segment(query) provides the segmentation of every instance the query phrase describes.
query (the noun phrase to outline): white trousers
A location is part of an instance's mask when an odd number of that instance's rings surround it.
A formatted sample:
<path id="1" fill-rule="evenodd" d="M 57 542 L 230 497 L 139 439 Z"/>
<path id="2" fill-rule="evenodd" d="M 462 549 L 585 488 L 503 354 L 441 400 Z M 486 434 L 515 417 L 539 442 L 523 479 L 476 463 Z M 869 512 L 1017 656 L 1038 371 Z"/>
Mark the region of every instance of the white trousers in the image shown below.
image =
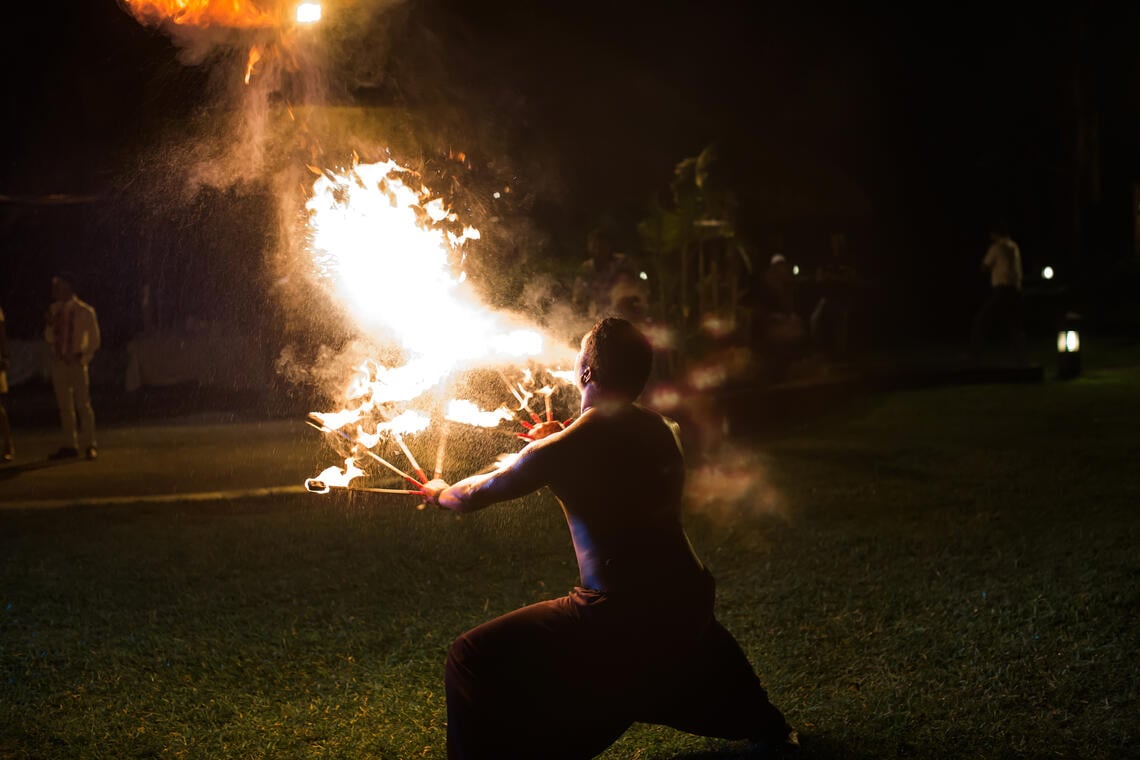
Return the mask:
<path id="1" fill-rule="evenodd" d="M 84 448 L 95 445 L 95 421 L 89 391 L 88 367 L 80 362 L 66 363 L 57 358 L 53 358 L 52 367 L 52 380 L 60 415 L 64 439 L 64 446 L 78 448 L 77 411 L 79 426 L 84 436 Z"/>

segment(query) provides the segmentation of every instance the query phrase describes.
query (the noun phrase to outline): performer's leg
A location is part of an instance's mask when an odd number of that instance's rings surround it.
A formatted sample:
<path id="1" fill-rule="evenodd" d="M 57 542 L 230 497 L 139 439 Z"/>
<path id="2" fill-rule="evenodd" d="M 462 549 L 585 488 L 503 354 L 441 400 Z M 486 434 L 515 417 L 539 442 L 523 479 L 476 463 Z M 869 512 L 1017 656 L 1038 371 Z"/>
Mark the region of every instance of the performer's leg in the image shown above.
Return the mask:
<path id="1" fill-rule="evenodd" d="M 971 333 L 971 344 L 974 351 L 979 351 L 985 348 L 992 332 L 995 319 L 1000 309 L 1001 299 L 1000 287 L 993 287 L 982 306 L 976 314 L 973 321 Z"/>
<path id="2" fill-rule="evenodd" d="M 72 380 L 74 391 L 75 406 L 78 412 L 80 428 L 83 432 L 84 447 L 96 447 L 95 430 L 95 418 L 89 392 L 89 379 L 88 368 L 81 364 L 76 364 L 71 367 L 73 374 Z"/>
<path id="3" fill-rule="evenodd" d="M 694 734 L 731 739 L 751 739 L 777 745 L 785 740 L 791 730 L 783 715 L 769 700 L 766 692 L 737 642 L 719 622 L 713 621 L 694 651 L 678 662 L 663 678 L 669 682 L 661 688 L 671 696 L 657 705 L 640 720 L 665 725 Z"/>
<path id="4" fill-rule="evenodd" d="M 581 619 L 579 606 L 570 596 L 525 607 L 472 629 L 455 640 L 448 654 L 445 677 L 448 718 L 448 756 L 453 760 L 480 760 L 541 757 L 562 760 L 592 757 L 610 745 L 633 721 L 617 718 L 608 710 L 582 712 L 583 704 L 589 701 L 589 655 L 580 649 Z"/>

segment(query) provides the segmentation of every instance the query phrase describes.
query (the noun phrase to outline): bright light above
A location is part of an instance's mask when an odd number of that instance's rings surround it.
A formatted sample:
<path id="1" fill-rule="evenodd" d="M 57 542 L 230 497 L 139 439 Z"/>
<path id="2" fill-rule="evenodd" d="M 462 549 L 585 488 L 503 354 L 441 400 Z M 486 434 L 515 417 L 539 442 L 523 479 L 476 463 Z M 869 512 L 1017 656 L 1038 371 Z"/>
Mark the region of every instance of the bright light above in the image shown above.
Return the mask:
<path id="1" fill-rule="evenodd" d="M 642 280 L 648 280 L 648 275 L 645 271 L 641 271 L 639 274 L 639 278 Z"/>
<path id="2" fill-rule="evenodd" d="M 1050 280 L 1054 278 L 1055 273 L 1054 269 L 1050 266 L 1045 266 L 1042 270 L 1041 274 L 1042 278 L 1046 280 Z"/>
<path id="3" fill-rule="evenodd" d="M 798 265 L 794 265 L 792 269 L 793 275 L 797 277 L 800 273 L 800 269 Z"/>
<path id="4" fill-rule="evenodd" d="M 311 24 L 320 21 L 322 10 L 320 3 L 306 2 L 298 5 L 296 9 L 296 19 L 297 23 L 306 24 Z"/>
<path id="5" fill-rule="evenodd" d="M 1058 332 L 1057 348 L 1059 352 L 1066 353 L 1071 353 L 1078 352 L 1080 348 L 1079 332 L 1072 330 Z"/>

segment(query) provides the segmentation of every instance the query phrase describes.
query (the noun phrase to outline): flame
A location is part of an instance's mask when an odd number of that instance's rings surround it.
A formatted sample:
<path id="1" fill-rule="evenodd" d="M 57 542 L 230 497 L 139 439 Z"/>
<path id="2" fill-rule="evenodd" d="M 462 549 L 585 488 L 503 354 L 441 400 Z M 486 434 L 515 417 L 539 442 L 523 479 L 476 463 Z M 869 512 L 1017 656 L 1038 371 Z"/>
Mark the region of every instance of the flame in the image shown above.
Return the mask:
<path id="1" fill-rule="evenodd" d="M 308 205 L 311 249 L 316 266 L 363 329 L 387 333 L 412 357 L 407 364 L 386 371 L 387 395 L 415 398 L 462 365 L 510 361 L 538 355 L 543 349 L 542 337 L 537 332 L 508 324 L 481 305 L 459 275 L 452 274 L 451 259 L 460 259 L 464 242 L 480 237 L 473 227 L 458 228 L 457 217 L 426 189 L 410 186 L 413 173 L 392 161 L 358 165 L 342 176 L 325 172 L 315 181 Z"/>
<path id="2" fill-rule="evenodd" d="M 575 384 L 576 380 L 575 374 L 573 370 L 550 370 L 549 373 L 556 379 L 568 384 L 573 385 Z"/>
<path id="3" fill-rule="evenodd" d="M 497 426 L 500 422 L 513 419 L 513 413 L 504 406 L 494 411 L 483 411 L 477 405 L 470 401 L 456 399 L 449 403 L 445 417 L 447 420 L 475 426 L 488 428 Z"/>
<path id="4" fill-rule="evenodd" d="M 245 84 L 249 85 L 255 65 L 260 61 L 262 56 L 261 49 L 258 45 L 255 45 L 250 48 L 244 81 Z"/>
<path id="5" fill-rule="evenodd" d="M 398 435 L 406 435 L 418 433 L 427 429 L 431 421 L 429 417 L 413 410 L 407 410 L 387 422 L 379 424 L 376 432 L 391 433 Z"/>
<path id="6" fill-rule="evenodd" d="M 312 167 L 315 178 L 310 198 L 306 204 L 309 252 L 319 277 L 359 328 L 400 359 L 386 365 L 370 359 L 359 365 L 344 390 L 345 410 L 312 415 L 331 431 L 354 425 L 354 435 L 342 431 L 339 435 L 369 450 L 391 436 L 417 472 L 419 468 L 401 436 L 423 431 L 431 424 L 425 409 L 434 408 L 439 392 L 456 373 L 473 368 L 514 366 L 524 360 L 533 361 L 547 352 L 542 334 L 483 305 L 455 265 L 464 261 L 466 242 L 479 238 L 479 230 L 463 224 L 445 202 L 415 181 L 418 175 L 393 161 L 357 164 L 343 173 Z M 488 428 L 515 417 L 505 405 L 494 411 L 484 411 L 472 402 L 457 399 L 449 402 L 443 419 Z M 513 383 L 502 373 L 503 382 L 523 410 L 533 396 L 534 371 L 522 369 L 523 383 Z M 539 391 L 548 401 L 554 389 L 548 385 Z"/>
<path id="7" fill-rule="evenodd" d="M 121 0 L 140 23 L 156 26 L 166 22 L 182 26 L 206 27 L 217 26 L 248 29 L 278 26 L 282 18 L 279 8 L 281 3 L 261 0 Z"/>
<path id="8" fill-rule="evenodd" d="M 355 409 L 346 409 L 339 412 L 331 413 L 314 412 L 310 415 L 316 418 L 326 427 L 332 430 L 337 430 L 359 420 L 362 415 L 362 408 Z"/>
<path id="9" fill-rule="evenodd" d="M 323 484 L 328 488 L 335 487 L 347 487 L 351 481 L 364 475 L 364 471 L 355 465 L 354 461 L 351 457 L 345 460 L 344 467 L 330 466 L 310 481 L 317 481 Z"/>

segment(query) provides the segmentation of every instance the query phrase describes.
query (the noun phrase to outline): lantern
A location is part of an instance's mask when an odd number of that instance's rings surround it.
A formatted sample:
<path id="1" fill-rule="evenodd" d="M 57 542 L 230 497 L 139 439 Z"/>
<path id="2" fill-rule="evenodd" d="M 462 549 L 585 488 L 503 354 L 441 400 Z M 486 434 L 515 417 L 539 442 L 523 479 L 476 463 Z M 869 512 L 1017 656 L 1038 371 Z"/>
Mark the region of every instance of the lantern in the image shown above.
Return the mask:
<path id="1" fill-rule="evenodd" d="M 1058 379 L 1066 380 L 1074 378 L 1080 375 L 1081 371 L 1080 337 L 1079 328 L 1080 316 L 1069 311 L 1058 323 L 1057 344 L 1058 357 L 1057 374 Z"/>

